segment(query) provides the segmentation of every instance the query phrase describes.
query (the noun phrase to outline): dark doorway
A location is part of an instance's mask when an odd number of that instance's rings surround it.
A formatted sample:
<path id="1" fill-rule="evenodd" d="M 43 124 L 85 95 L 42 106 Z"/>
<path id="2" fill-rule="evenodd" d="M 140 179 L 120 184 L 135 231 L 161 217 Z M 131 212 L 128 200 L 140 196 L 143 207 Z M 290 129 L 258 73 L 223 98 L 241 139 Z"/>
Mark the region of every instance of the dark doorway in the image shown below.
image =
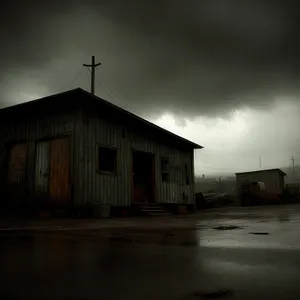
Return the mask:
<path id="1" fill-rule="evenodd" d="M 145 152 L 133 151 L 132 160 L 132 166 L 133 188 L 133 202 L 146 203 L 151 202 L 155 202 L 155 172 L 154 155 Z"/>
<path id="2" fill-rule="evenodd" d="M 67 135 L 67 137 L 56 138 L 51 141 L 50 148 L 50 159 L 49 163 L 50 167 L 49 182 L 49 193 L 52 201 L 58 205 L 67 205 L 70 199 L 70 184 L 69 180 L 70 170 L 70 139 Z"/>

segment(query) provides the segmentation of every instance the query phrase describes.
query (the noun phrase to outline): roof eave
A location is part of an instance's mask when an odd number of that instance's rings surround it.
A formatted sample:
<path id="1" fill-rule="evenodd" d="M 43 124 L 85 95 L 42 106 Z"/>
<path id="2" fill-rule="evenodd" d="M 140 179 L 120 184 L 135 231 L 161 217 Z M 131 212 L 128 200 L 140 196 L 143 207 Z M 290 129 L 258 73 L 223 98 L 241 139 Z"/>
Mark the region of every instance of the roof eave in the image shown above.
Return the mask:
<path id="1" fill-rule="evenodd" d="M 272 169 L 260 170 L 253 171 L 239 172 L 234 174 L 237 175 L 252 173 L 261 172 L 273 171 L 277 171 L 283 175 L 286 176 L 288 175 L 280 169 L 278 168 L 274 168 L 276 169 Z"/>
<path id="2" fill-rule="evenodd" d="M 200 145 L 196 144 L 194 145 L 194 149 L 204 149 L 204 147 Z"/>
<path id="3" fill-rule="evenodd" d="M 14 110 L 14 109 L 23 107 L 37 103 L 41 100 L 51 99 L 62 96 L 79 91 L 92 98 L 97 101 L 99 100 L 104 102 L 114 108 L 142 122 L 147 125 L 152 127 L 152 128 L 160 131 L 165 134 L 167 134 L 175 139 L 183 146 L 194 149 L 203 149 L 204 147 L 198 144 L 192 142 L 167 130 L 159 126 L 128 111 L 110 102 L 90 93 L 79 87 L 74 89 L 73 89 L 59 93 L 40 98 L 10 106 L 0 109 L 0 113 L 5 113 L 3 112 Z"/>
<path id="4" fill-rule="evenodd" d="M 112 107 L 117 109 L 122 112 L 150 126 L 154 129 L 156 129 L 175 138 L 183 144 L 191 146 L 194 149 L 203 149 L 204 147 L 198 144 L 194 143 L 163 128 L 137 115 L 118 106 L 110 102 L 95 95 L 90 93 L 82 88 L 78 88 L 78 90 L 91 97 L 98 101 L 100 100 L 104 102 Z"/>

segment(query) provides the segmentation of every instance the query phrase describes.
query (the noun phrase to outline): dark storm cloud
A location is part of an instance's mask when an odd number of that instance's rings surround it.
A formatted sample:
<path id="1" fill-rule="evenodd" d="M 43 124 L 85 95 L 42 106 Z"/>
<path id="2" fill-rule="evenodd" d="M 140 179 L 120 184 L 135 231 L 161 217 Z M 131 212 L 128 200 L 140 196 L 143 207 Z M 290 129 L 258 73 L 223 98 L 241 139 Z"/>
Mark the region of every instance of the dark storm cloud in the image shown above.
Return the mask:
<path id="1" fill-rule="evenodd" d="M 185 115 L 214 114 L 223 114 L 241 106 L 266 107 L 271 104 L 275 95 L 290 96 L 298 93 L 299 75 L 299 50 L 298 33 L 300 28 L 296 1 L 239 0 L 173 1 L 164 0 L 160 1 L 85 1 L 84 4 L 65 0 L 48 4 L 21 2 L 5 9 L 0 31 L 2 41 L 0 53 L 2 61 L 1 84 L 3 89 L 14 75 L 21 79 L 28 76 L 39 86 L 44 85 L 50 93 L 58 91 L 71 82 L 82 63 L 86 63 L 90 55 L 94 54 L 104 63 L 98 77 L 101 82 L 124 106 L 133 107 L 139 111 L 155 112 L 169 110 Z M 74 87 L 79 85 L 88 88 L 88 82 L 81 75 L 73 82 Z"/>

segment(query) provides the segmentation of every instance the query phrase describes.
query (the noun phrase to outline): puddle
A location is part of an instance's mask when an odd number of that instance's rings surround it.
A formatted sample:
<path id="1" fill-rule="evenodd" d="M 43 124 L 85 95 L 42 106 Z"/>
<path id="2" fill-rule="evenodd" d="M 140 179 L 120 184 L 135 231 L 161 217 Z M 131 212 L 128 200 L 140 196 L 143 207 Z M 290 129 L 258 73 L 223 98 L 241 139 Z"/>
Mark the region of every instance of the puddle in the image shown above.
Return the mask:
<path id="1" fill-rule="evenodd" d="M 198 242 L 197 244 L 197 241 L 186 241 L 181 243 L 178 245 L 185 246 L 197 246 Z"/>
<path id="2" fill-rule="evenodd" d="M 113 236 L 108 239 L 111 242 L 125 242 L 134 243 L 135 241 L 136 240 L 131 237 L 121 236 Z"/>
<path id="3" fill-rule="evenodd" d="M 239 229 L 243 229 L 243 228 L 239 226 L 235 226 L 231 225 L 232 226 L 221 226 L 213 228 L 213 229 L 218 230 L 230 230 Z"/>
<path id="4" fill-rule="evenodd" d="M 195 292 L 194 295 L 200 297 L 202 299 L 219 299 L 219 298 L 231 296 L 233 293 L 233 291 L 231 290 L 216 290 L 218 291 L 206 292 Z"/>
<path id="5" fill-rule="evenodd" d="M 136 232 L 124 234 L 119 234 L 115 233 L 107 237 L 108 242 L 125 243 L 136 243 L 145 244 L 168 245 L 191 246 L 198 246 L 199 242 L 199 234 L 195 231 L 178 231 L 176 232 L 172 232 L 152 233 L 154 232 L 138 233 Z"/>
<path id="6" fill-rule="evenodd" d="M 248 234 L 259 235 L 269 235 L 269 233 L 267 232 L 251 232 Z"/>

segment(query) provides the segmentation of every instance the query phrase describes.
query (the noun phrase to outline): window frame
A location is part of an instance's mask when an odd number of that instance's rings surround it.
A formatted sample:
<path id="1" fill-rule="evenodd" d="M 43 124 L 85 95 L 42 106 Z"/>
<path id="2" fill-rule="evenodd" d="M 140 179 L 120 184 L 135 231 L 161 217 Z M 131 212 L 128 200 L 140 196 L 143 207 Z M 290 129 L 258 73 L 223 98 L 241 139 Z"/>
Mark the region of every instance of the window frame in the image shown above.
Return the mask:
<path id="1" fill-rule="evenodd" d="M 118 156 L 118 149 L 115 147 L 113 147 L 101 144 L 96 144 L 96 171 L 98 174 L 107 175 L 117 175 Z M 100 149 L 105 149 L 109 150 L 114 151 L 114 167 L 112 171 L 108 171 L 102 170 L 99 168 L 100 157 L 99 153 Z"/>
<path id="2" fill-rule="evenodd" d="M 167 183 L 171 182 L 170 181 L 170 159 L 168 157 L 164 156 L 160 157 L 160 169 L 161 181 Z M 167 165 L 166 169 L 163 169 L 163 162 L 167 161 Z M 166 180 L 165 178 L 164 180 L 163 176 L 167 176 Z"/>

